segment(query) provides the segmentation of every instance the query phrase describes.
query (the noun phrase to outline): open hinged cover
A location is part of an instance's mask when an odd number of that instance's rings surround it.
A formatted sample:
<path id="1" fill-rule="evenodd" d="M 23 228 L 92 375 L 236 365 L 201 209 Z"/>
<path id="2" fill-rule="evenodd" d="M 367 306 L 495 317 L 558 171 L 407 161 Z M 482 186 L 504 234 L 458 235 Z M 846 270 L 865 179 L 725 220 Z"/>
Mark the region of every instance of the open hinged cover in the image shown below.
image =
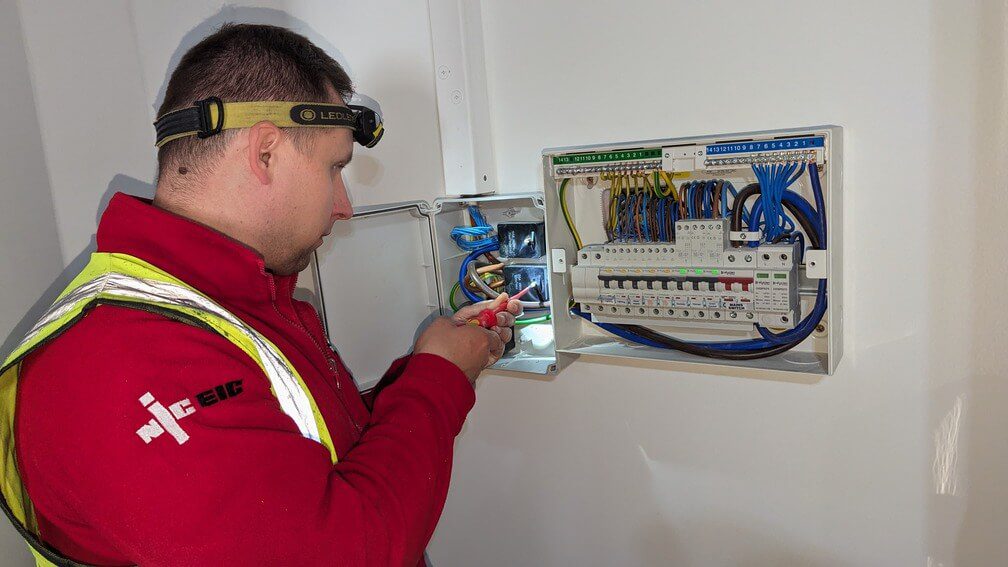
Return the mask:
<path id="1" fill-rule="evenodd" d="M 310 268 L 316 303 L 331 344 L 337 348 L 362 390 L 373 386 L 393 360 L 409 352 L 419 332 L 433 316 L 452 313 L 450 295 L 459 279 L 459 270 L 468 252 L 459 248 L 450 236 L 452 228 L 468 224 L 467 206 L 478 205 L 489 223 L 495 226 L 501 222 L 542 222 L 545 216 L 542 193 L 529 193 L 468 198 L 441 198 L 433 202 L 415 201 L 356 208 L 353 220 L 335 223 L 332 237 L 317 252 Z M 544 374 L 556 371 L 552 323 L 547 320 L 519 327 L 515 346 L 493 368 L 504 370 Z M 466 299 L 455 289 L 454 303 L 460 304 Z M 528 313 L 542 319 L 549 310 Z"/>

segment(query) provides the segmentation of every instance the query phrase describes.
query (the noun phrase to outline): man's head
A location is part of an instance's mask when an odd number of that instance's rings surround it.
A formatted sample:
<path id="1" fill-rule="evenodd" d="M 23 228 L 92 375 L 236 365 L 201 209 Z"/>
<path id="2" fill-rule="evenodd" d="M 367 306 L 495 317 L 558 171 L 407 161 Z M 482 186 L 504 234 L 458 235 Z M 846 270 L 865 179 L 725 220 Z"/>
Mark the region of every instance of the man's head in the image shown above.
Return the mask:
<path id="1" fill-rule="evenodd" d="M 351 129 L 310 127 L 280 128 L 265 120 L 245 129 L 228 130 L 204 139 L 191 136 L 168 141 L 158 150 L 159 174 L 155 203 L 210 226 L 256 249 L 264 258 L 269 269 L 278 274 L 288 274 L 303 270 L 335 220 L 349 218 L 352 214 L 341 172 L 352 156 L 353 136 Z M 302 36 L 277 26 L 228 24 L 189 50 L 171 75 L 158 116 L 192 106 L 194 102 L 214 95 L 225 102 L 270 101 L 313 102 L 344 104 L 352 93 L 352 83 L 344 70 L 330 56 Z"/>

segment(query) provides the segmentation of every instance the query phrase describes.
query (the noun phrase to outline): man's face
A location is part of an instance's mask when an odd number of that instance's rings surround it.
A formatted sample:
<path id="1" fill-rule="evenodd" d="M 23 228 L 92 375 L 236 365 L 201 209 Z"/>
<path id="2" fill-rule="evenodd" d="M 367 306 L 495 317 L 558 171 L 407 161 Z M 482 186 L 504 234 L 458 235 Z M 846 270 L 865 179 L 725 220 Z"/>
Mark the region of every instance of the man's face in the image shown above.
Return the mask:
<path id="1" fill-rule="evenodd" d="M 353 145 L 352 131 L 345 128 L 327 128 L 312 133 L 313 139 L 306 151 L 301 151 L 288 139 L 285 143 L 288 147 L 284 153 L 284 166 L 278 170 L 270 202 L 263 253 L 267 268 L 279 275 L 287 275 L 299 272 L 309 265 L 312 253 L 322 244 L 323 237 L 329 234 L 335 221 L 348 219 L 353 215 L 343 178 L 343 170 L 352 157 Z"/>

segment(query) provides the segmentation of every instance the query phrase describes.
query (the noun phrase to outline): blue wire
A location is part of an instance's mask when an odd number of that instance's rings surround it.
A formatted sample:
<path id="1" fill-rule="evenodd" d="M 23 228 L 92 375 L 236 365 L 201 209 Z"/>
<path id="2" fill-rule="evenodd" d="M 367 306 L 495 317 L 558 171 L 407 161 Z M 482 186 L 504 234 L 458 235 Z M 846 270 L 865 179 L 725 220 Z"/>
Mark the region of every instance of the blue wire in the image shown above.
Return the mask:
<path id="1" fill-rule="evenodd" d="M 693 197 L 698 183 L 698 181 L 691 181 L 687 187 L 686 195 L 686 199 L 688 218 L 693 219 L 698 218 L 694 205 Z"/>
<path id="2" fill-rule="evenodd" d="M 644 192 L 640 200 L 641 202 L 639 210 L 640 217 L 642 218 L 642 240 L 650 241 L 649 229 L 647 215 L 647 208 L 650 198 L 648 193 Z"/>
<path id="3" fill-rule="evenodd" d="M 789 242 L 793 243 L 797 241 L 801 243 L 799 249 L 800 253 L 799 260 L 800 263 L 804 262 L 805 242 L 805 238 L 801 232 L 796 231 L 792 233 Z"/>
<path id="4" fill-rule="evenodd" d="M 825 211 L 824 197 L 819 176 L 818 168 L 816 162 L 809 162 L 809 174 L 811 181 L 815 203 L 817 210 L 820 214 L 819 219 L 821 237 L 820 241 L 824 249 L 826 248 L 827 226 Z"/>
<path id="5" fill-rule="evenodd" d="M 799 194 L 793 191 L 788 190 L 784 192 L 782 200 L 791 203 L 805 215 L 816 228 L 821 228 L 821 222 L 818 215 L 807 200 Z M 752 213 L 756 219 L 762 213 L 762 198 L 757 198 L 753 206 Z M 756 229 L 748 224 L 750 230 Z M 788 216 L 788 221 L 792 222 Z"/>
<path id="6" fill-rule="evenodd" d="M 488 235 L 493 231 L 493 227 L 489 225 L 478 209 L 478 207 L 470 206 L 468 212 L 476 226 L 471 227 L 463 226 L 458 226 L 452 229 L 450 235 L 459 247 L 463 250 L 472 250 L 492 244 L 496 242 L 496 238 Z M 485 238 L 466 238 L 469 237 L 481 237 Z"/>
<path id="7" fill-rule="evenodd" d="M 498 245 L 495 243 L 475 250 L 469 253 L 460 265 L 459 277 L 458 279 L 461 290 L 468 299 L 474 302 L 483 301 L 483 298 L 478 297 L 467 288 L 465 281 L 467 274 L 468 265 L 481 255 L 498 250 Z"/>

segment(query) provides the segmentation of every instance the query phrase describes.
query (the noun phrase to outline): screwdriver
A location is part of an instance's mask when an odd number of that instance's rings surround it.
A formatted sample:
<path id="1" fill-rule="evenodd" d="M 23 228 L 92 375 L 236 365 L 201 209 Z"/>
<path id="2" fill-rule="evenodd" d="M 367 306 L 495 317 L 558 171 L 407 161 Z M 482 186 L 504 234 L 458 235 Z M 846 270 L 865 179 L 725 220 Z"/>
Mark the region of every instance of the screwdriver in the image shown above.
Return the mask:
<path id="1" fill-rule="evenodd" d="M 507 310 L 507 302 L 502 302 L 498 307 L 485 309 L 476 316 L 467 321 L 468 325 L 480 326 L 489 329 L 497 325 L 496 315 Z M 508 300 L 516 300 L 521 298 L 530 290 L 537 286 L 536 282 L 532 282 L 531 284 L 513 296 Z"/>

